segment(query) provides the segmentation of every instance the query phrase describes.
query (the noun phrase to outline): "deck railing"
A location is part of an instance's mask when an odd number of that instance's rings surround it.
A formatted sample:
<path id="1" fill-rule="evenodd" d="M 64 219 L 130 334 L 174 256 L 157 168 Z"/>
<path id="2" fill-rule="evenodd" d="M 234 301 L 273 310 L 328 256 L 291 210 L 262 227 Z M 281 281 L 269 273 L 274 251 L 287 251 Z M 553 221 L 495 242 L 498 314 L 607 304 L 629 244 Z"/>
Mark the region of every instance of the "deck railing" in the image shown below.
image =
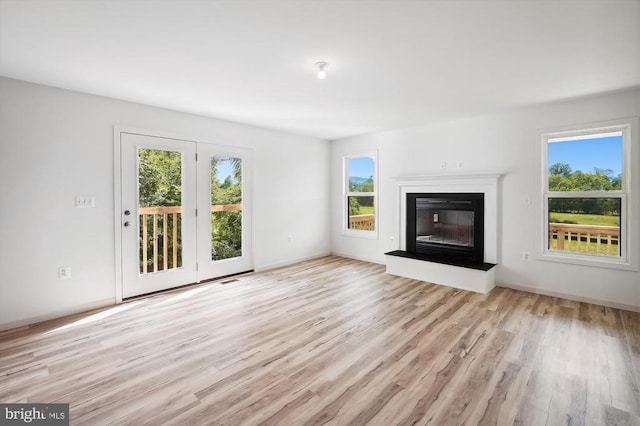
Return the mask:
<path id="1" fill-rule="evenodd" d="M 348 229 L 357 230 L 362 230 L 371 231 L 375 230 L 375 214 L 366 214 L 364 215 L 357 215 L 349 216 L 349 224 Z"/>
<path id="2" fill-rule="evenodd" d="M 549 225 L 549 249 L 561 251 L 582 252 L 596 254 L 604 254 L 612 256 L 620 256 L 620 227 L 586 225 L 551 223 Z"/>
<path id="3" fill-rule="evenodd" d="M 174 269 L 179 267 L 179 252 L 181 244 L 178 234 L 182 211 L 182 206 L 172 206 L 168 207 L 139 207 L 139 218 L 141 226 L 140 251 L 141 273 L 156 272 L 160 270 Z M 211 205 L 211 212 L 232 211 L 242 211 L 242 204 L 232 204 L 228 205 Z M 151 242 L 152 270 L 149 272 L 149 242 Z"/>

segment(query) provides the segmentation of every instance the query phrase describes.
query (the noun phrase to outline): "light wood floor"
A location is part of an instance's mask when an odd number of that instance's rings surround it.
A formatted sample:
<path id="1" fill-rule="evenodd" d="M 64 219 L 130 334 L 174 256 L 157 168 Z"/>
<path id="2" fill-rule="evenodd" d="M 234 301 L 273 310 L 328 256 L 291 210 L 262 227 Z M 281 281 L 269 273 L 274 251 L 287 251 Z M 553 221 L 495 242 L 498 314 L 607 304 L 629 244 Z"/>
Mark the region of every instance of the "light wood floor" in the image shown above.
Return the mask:
<path id="1" fill-rule="evenodd" d="M 264 273 L 250 274 L 226 284 L 216 282 L 159 295 L 0 335 L 0 402 L 70 402 L 72 424 L 214 424 L 218 425 L 263 424 L 299 425 L 312 424 L 432 424 L 615 425 L 640 424 L 640 314 L 500 288 L 481 295 L 387 275 L 383 266 L 335 257 L 327 257 Z"/>

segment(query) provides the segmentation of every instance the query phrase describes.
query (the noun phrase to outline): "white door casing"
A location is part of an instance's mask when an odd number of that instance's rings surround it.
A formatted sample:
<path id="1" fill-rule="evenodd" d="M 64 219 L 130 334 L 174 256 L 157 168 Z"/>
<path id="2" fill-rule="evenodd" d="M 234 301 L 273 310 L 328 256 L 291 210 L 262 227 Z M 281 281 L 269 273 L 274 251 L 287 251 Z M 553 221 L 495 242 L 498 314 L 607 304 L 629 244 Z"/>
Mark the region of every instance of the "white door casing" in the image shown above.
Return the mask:
<path id="1" fill-rule="evenodd" d="M 116 161 L 115 172 L 116 278 L 116 303 L 127 298 L 246 271 L 253 270 L 252 149 L 183 140 L 175 137 L 153 136 L 136 131 L 116 127 L 114 136 Z M 181 173 L 182 179 L 181 214 L 182 262 L 177 268 L 170 264 L 166 271 L 160 266 L 156 272 L 150 265 L 144 273 L 141 264 L 141 218 L 138 200 L 139 186 L 139 149 L 147 149 L 173 152 L 181 154 Z M 211 161 L 213 157 L 228 157 L 237 159 L 241 162 L 242 188 L 241 218 L 242 228 L 242 255 L 220 260 L 212 260 L 211 239 L 212 232 Z M 149 218 L 148 228 L 152 226 Z"/>

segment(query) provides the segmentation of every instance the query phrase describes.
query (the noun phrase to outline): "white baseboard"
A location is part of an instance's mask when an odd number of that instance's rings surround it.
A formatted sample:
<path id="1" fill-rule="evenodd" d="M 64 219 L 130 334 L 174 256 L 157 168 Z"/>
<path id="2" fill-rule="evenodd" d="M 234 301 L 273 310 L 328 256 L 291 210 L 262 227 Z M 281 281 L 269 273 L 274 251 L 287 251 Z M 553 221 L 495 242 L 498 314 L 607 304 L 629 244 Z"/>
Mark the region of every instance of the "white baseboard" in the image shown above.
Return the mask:
<path id="1" fill-rule="evenodd" d="M 372 263 L 383 265 L 385 265 L 385 263 L 383 260 L 379 260 L 368 258 L 356 256 L 349 254 L 337 252 L 331 252 L 331 255 L 333 255 L 346 258 Z"/>
<path id="2" fill-rule="evenodd" d="M 281 262 L 261 266 L 257 266 L 254 268 L 255 272 L 262 272 L 278 268 L 295 264 L 301 262 L 309 260 L 317 259 L 323 257 L 329 256 L 333 253 L 328 252 L 300 258 L 298 258 Z"/>
<path id="3" fill-rule="evenodd" d="M 635 312 L 640 312 L 640 306 L 624 304 L 620 303 L 586 297 L 577 296 L 572 294 L 557 292 L 539 288 L 501 282 L 496 281 L 496 286 L 506 288 L 537 294 L 560 298 L 580 302 L 588 303 L 598 305 Z"/>
<path id="4" fill-rule="evenodd" d="M 84 312 L 108 306 L 115 305 L 115 298 L 110 298 L 73 307 L 60 310 L 50 313 L 44 315 L 31 317 L 24 319 L 7 323 L 0 324 L 0 331 L 4 331 L 21 327 L 23 327 L 46 321 Z"/>

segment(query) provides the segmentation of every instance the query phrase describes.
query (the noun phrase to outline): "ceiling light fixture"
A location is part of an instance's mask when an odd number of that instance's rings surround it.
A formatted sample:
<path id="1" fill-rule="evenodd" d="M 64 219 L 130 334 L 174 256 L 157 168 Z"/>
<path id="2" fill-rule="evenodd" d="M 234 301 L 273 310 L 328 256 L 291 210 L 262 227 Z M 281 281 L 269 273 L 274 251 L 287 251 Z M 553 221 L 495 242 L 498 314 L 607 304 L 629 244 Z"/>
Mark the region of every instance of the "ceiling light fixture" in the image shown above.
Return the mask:
<path id="1" fill-rule="evenodd" d="M 318 70 L 317 73 L 317 77 L 322 80 L 326 78 L 327 74 L 326 70 L 325 69 L 329 64 L 326 62 L 318 62 L 315 64 Z"/>

